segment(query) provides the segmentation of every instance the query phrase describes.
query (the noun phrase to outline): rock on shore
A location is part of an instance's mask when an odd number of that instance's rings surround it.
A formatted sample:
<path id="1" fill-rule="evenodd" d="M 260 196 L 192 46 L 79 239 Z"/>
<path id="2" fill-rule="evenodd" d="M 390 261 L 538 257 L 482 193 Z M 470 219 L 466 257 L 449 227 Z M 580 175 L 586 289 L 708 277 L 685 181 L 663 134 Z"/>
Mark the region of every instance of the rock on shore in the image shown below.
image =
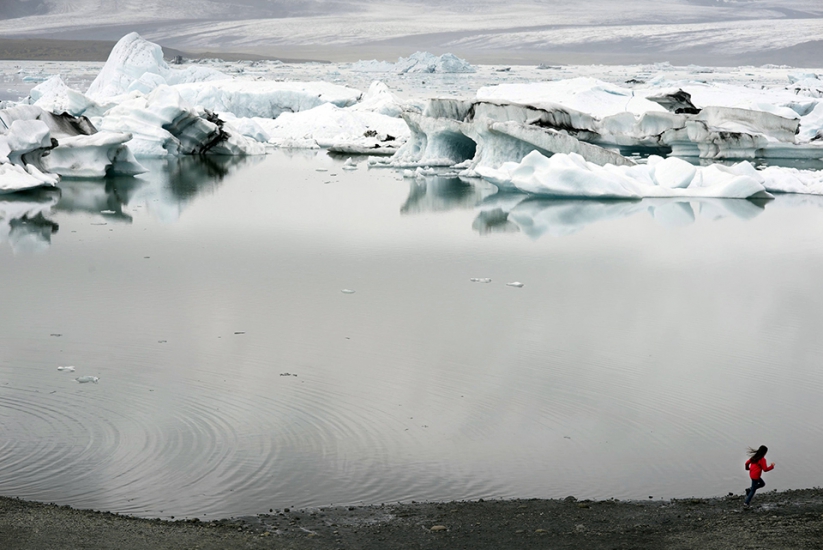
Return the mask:
<path id="1" fill-rule="evenodd" d="M 741 495 L 707 499 L 680 499 L 668 501 L 579 501 L 571 497 L 561 500 L 519 500 L 400 504 L 358 507 L 336 507 L 299 510 L 277 510 L 258 516 L 206 522 L 195 520 L 166 521 L 141 519 L 0 497 L 0 548 L 19 550 L 79 548 L 135 550 L 193 548 L 204 550 L 230 548 L 307 550 L 312 549 L 479 549 L 584 548 L 589 550 L 614 549 L 819 549 L 823 534 L 823 490 L 817 489 L 759 493 L 751 509 L 743 511 Z"/>

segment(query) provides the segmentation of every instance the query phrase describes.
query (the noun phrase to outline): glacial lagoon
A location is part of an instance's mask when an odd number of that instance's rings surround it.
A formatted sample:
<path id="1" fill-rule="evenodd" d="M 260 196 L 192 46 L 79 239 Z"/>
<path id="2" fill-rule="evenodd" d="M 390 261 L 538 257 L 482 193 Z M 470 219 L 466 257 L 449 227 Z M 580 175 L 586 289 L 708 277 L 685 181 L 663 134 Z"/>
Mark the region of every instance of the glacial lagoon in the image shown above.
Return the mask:
<path id="1" fill-rule="evenodd" d="M 0 197 L 0 278 L 4 287 L 0 340 L 0 494 L 148 517 L 224 517 L 265 512 L 275 508 L 411 501 L 525 497 L 658 498 L 722 495 L 745 487 L 744 448 L 766 443 L 777 466 L 767 489 L 805 488 L 818 480 L 823 410 L 822 360 L 823 198 L 780 194 L 772 202 L 716 199 L 619 201 L 539 200 L 498 192 L 490 184 L 438 177 L 406 179 L 390 169 L 343 170 L 343 161 L 320 151 L 276 151 L 264 158 L 149 161 L 145 176 L 101 181 L 63 180 L 60 191 Z"/>

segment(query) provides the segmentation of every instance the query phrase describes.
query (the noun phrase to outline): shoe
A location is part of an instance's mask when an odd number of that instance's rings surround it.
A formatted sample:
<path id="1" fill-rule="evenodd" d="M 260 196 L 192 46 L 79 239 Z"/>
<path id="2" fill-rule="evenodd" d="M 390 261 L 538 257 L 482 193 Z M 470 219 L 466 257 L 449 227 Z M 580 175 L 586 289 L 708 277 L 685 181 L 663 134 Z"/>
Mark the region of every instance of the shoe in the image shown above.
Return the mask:
<path id="1" fill-rule="evenodd" d="M 743 505 L 743 509 L 745 510 L 750 508 L 750 505 L 745 503 Z"/>
<path id="2" fill-rule="evenodd" d="M 748 495 L 750 493 L 751 489 L 752 488 L 746 488 L 745 490 L 745 494 Z"/>

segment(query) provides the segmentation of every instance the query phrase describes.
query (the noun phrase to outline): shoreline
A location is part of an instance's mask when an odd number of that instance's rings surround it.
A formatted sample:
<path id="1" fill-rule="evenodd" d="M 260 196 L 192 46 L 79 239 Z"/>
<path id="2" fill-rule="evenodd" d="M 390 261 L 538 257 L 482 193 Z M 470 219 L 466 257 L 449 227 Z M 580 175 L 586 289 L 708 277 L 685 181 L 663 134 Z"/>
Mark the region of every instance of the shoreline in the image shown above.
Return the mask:
<path id="1" fill-rule="evenodd" d="M 759 492 L 749 510 L 742 509 L 742 495 L 708 498 L 638 501 L 557 499 L 489 500 L 336 507 L 296 510 L 282 509 L 265 514 L 204 522 L 196 519 L 174 521 L 148 519 L 0 497 L 0 548 L 14 550 L 73 548 L 116 548 L 125 550 L 195 548 L 206 550 L 227 548 L 330 549 L 361 549 L 365 550 L 427 548 L 431 549 L 584 548 L 591 550 L 623 548 L 643 549 L 740 548 L 798 549 L 819 548 L 823 535 L 823 488 Z"/>

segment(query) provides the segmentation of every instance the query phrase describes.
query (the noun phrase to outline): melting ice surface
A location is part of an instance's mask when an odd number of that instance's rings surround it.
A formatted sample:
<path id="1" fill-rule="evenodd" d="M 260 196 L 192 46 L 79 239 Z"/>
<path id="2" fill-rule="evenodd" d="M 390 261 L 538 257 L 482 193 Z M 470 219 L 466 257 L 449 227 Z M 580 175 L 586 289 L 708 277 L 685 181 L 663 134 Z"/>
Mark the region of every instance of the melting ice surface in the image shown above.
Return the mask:
<path id="1" fill-rule="evenodd" d="M 0 328 L 0 494 L 146 516 L 211 518 L 264 512 L 270 508 L 425 500 L 526 497 L 634 498 L 720 495 L 746 486 L 741 465 L 745 446 L 766 443 L 784 467 L 772 471 L 771 488 L 805 487 L 818 471 L 823 427 L 800 420 L 823 416 L 820 330 L 823 206 L 819 196 L 781 195 L 770 201 L 676 198 L 630 201 L 543 199 L 502 192 L 479 180 L 430 177 L 408 180 L 389 170 L 342 171 L 344 160 L 313 150 L 240 160 L 228 158 L 157 160 L 139 177 L 63 182 L 62 195 L 34 195 L 0 201 L 0 260 L 6 292 Z M 73 376 L 56 374 L 54 365 L 77 365 Z M 98 377 L 102 382 L 77 384 L 73 377 Z"/>

